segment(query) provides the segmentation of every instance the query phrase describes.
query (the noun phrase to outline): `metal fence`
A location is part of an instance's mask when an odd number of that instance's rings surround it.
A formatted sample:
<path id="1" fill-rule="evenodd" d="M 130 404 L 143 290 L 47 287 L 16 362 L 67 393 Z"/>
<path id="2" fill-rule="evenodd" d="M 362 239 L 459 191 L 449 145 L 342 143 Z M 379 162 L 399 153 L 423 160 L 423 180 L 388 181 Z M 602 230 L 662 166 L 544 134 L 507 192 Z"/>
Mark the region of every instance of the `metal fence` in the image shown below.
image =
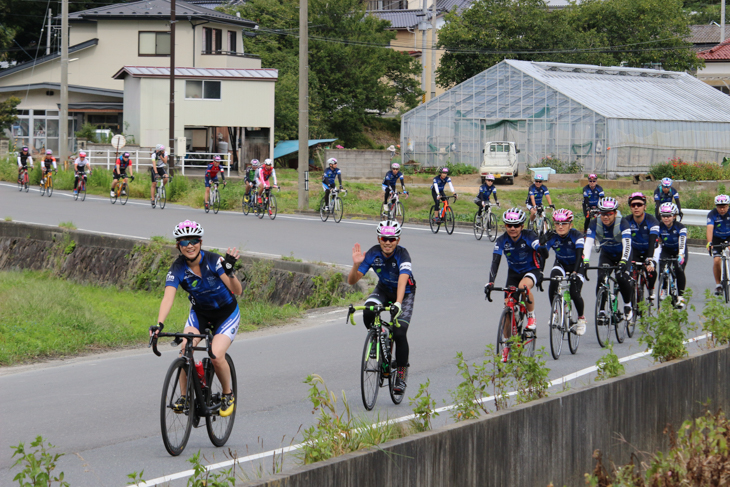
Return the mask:
<path id="1" fill-rule="evenodd" d="M 116 163 L 116 159 L 124 152 L 129 152 L 135 172 L 138 172 L 140 166 L 144 168 L 152 166 L 151 154 L 149 150 L 123 151 L 119 152 L 112 150 L 88 150 L 87 153 L 89 162 L 96 167 L 104 167 L 109 170 L 113 169 Z M 176 160 L 176 167 L 180 168 L 182 175 L 185 175 L 185 169 L 205 169 L 215 156 L 221 157 L 221 166 L 226 169 L 226 177 L 230 177 L 230 172 L 231 166 L 230 155 L 226 153 L 189 153 L 181 160 Z"/>

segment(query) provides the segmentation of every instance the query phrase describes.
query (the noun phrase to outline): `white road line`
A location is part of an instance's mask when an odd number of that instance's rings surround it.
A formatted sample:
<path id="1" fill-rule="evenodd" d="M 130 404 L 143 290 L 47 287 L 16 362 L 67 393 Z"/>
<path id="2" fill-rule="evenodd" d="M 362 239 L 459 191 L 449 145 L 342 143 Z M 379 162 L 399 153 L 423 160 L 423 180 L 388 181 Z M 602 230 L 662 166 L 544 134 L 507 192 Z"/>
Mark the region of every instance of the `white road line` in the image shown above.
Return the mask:
<path id="1" fill-rule="evenodd" d="M 289 446 L 236 459 L 209 465 L 204 468 L 208 471 L 215 470 L 232 466 L 236 463 L 240 464 L 247 463 L 276 455 L 280 455 L 301 449 L 305 443 L 298 444 Z M 141 487 L 150 487 L 155 486 L 175 480 L 192 476 L 195 471 L 191 469 L 157 478 L 138 484 Z M 550 382 L 550 387 L 563 385 L 568 382 L 597 371 L 597 366 L 591 366 L 559 378 Z M 415 419 L 415 415 L 411 414 L 406 416 L 384 421 L 376 424 L 376 426 L 380 426 L 391 423 L 399 423 Z M 623 363 L 650 355 L 651 349 L 618 359 Z M 705 334 L 687 340 L 683 343 L 687 344 L 699 341 L 707 338 L 709 334 Z M 456 405 L 449 405 L 433 410 L 437 413 L 441 413 L 454 409 Z M 489 396 L 478 401 L 483 404 L 494 400 L 496 396 Z M 517 391 L 510 391 L 507 396 L 517 395 Z"/>

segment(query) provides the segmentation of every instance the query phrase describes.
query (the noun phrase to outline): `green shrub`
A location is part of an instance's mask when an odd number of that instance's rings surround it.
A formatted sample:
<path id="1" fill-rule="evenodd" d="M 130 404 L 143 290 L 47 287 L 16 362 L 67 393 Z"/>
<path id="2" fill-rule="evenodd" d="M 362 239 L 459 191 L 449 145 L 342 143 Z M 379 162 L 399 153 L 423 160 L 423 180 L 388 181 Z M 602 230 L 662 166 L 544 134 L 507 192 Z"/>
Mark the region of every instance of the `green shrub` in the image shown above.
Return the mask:
<path id="1" fill-rule="evenodd" d="M 694 311 L 694 306 L 688 306 L 692 295 L 691 289 L 687 289 L 684 294 L 686 304 L 684 309 L 675 309 L 669 299 L 665 299 L 653 316 L 648 316 L 646 300 L 639 304 L 640 311 L 639 326 L 643 333 L 638 339 L 639 343 L 644 344 L 651 349 L 651 356 L 658 362 L 665 362 L 686 356 L 688 352 L 685 343 L 688 332 L 696 328 L 696 324 L 689 322 L 688 313 L 688 307 Z"/>
<path id="2" fill-rule="evenodd" d="M 720 296 L 716 296 L 708 288 L 705 292 L 705 306 L 702 313 L 702 328 L 704 332 L 709 334 L 709 341 L 714 346 L 725 345 L 730 343 L 730 310 L 724 302 L 724 299 Z"/>
<path id="3" fill-rule="evenodd" d="M 88 140 L 88 142 L 97 143 L 99 142 L 96 132 L 96 126 L 90 123 L 84 123 L 79 131 L 75 132 L 76 138 L 84 138 Z"/>
<path id="4" fill-rule="evenodd" d="M 678 157 L 675 157 L 665 162 L 653 165 L 649 172 L 657 180 L 667 177 L 679 180 L 696 181 L 701 180 L 705 181 L 730 179 L 730 167 L 724 167 L 713 162 L 687 162 Z"/>
<path id="5" fill-rule="evenodd" d="M 533 166 L 528 166 L 527 174 L 529 174 L 530 167 L 534 168 L 538 167 L 542 168 L 547 167 L 554 169 L 557 174 L 577 174 L 582 172 L 582 165 L 577 161 L 567 162 L 553 156 L 546 156 L 541 159 L 539 163 L 537 163 Z"/>
<path id="6" fill-rule="evenodd" d="M 607 347 L 607 353 L 600 358 L 596 363 L 597 369 L 597 375 L 595 380 L 598 381 L 616 377 L 625 374 L 625 368 L 619 361 L 618 356 L 614 353 L 612 344 L 610 342 Z"/>
<path id="7" fill-rule="evenodd" d="M 18 457 L 11 469 L 21 464 L 24 467 L 22 471 L 15 476 L 13 480 L 18 482 L 21 487 L 30 486 L 51 486 L 56 483 L 61 487 L 69 487 L 69 483 L 64 481 L 64 473 L 62 472 L 57 476 L 53 475 L 58 459 L 65 454 L 52 454 L 48 452 L 55 446 L 49 443 L 46 445 L 43 436 L 37 436 L 35 440 L 31 443 L 32 451 L 26 451 L 24 444 L 20 443 L 16 446 L 11 447 L 14 451 L 12 458 Z"/>
<path id="8" fill-rule="evenodd" d="M 424 384 L 420 384 L 418 393 L 414 397 L 409 399 L 409 404 L 413 407 L 413 411 L 415 418 L 411 421 L 414 431 L 419 432 L 428 431 L 432 429 L 432 421 L 434 417 L 439 416 L 439 413 L 435 411 L 436 401 L 432 398 L 428 389 L 430 385 L 430 379 Z"/>

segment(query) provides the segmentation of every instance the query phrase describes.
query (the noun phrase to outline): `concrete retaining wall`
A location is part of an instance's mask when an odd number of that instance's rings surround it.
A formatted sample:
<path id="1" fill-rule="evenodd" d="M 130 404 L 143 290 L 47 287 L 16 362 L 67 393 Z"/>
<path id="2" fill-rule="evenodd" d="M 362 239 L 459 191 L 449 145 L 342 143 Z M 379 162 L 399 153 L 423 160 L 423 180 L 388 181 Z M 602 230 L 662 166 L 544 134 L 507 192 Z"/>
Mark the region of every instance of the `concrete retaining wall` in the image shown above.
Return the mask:
<path id="1" fill-rule="evenodd" d="M 481 419 L 453 425 L 381 445 L 375 449 L 350 454 L 261 480 L 248 482 L 246 486 L 294 487 L 313 486 L 362 487 L 370 486 L 389 487 L 475 486 L 544 487 L 552 482 L 556 486 L 585 486 L 583 475 L 594 469 L 592 454 L 597 448 L 604 452 L 604 465 L 627 463 L 634 448 L 651 452 L 668 449 L 668 437 L 662 433 L 667 425 L 676 430 L 683 421 L 702 415 L 708 402 L 712 409 L 730 407 L 730 390 L 727 386 L 730 363 L 730 350 L 723 348 L 697 354 L 689 358 L 655 366 L 648 370 L 571 391 L 489 415 Z"/>
<path id="2" fill-rule="evenodd" d="M 343 173 L 344 178 L 348 180 L 365 178 L 370 179 L 382 179 L 390 167 L 391 156 L 389 151 L 379 150 L 350 150 L 328 149 L 324 151 L 325 161 L 331 157 L 336 158 Z"/>

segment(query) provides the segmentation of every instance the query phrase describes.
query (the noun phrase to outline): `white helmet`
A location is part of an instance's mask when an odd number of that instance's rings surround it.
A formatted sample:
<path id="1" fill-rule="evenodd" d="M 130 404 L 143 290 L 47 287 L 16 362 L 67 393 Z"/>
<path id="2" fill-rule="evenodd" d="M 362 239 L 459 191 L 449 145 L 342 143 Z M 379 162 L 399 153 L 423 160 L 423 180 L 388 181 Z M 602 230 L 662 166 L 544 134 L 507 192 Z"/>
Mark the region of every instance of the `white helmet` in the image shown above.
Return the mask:
<path id="1" fill-rule="evenodd" d="M 202 237 L 204 233 L 203 227 L 195 221 L 186 220 L 176 225 L 174 230 L 173 235 L 175 239 L 186 237 Z"/>
<path id="2" fill-rule="evenodd" d="M 157 143 L 155 151 L 156 150 L 157 151 L 164 150 L 165 148 L 166 147 L 162 144 L 158 144 Z"/>
<path id="3" fill-rule="evenodd" d="M 523 224 L 526 219 L 526 214 L 522 209 L 518 208 L 509 208 L 502 216 L 503 222 L 507 224 Z"/>
<path id="4" fill-rule="evenodd" d="M 677 215 L 679 211 L 675 203 L 667 202 L 660 205 L 659 210 L 660 215 Z"/>
<path id="5" fill-rule="evenodd" d="M 484 178 L 489 181 L 494 181 L 495 179 L 495 178 L 493 174 L 487 174 Z"/>
<path id="6" fill-rule="evenodd" d="M 715 205 L 726 205 L 730 204 L 730 197 L 727 195 L 721 194 L 717 196 L 716 196 L 714 201 Z"/>
<path id="7" fill-rule="evenodd" d="M 398 169 L 400 168 L 400 164 L 396 163 L 394 163 L 391 165 L 391 169 Z"/>
<path id="8" fill-rule="evenodd" d="M 401 225 L 396 221 L 394 220 L 380 221 L 375 231 L 380 238 L 382 236 L 387 237 L 394 237 L 399 238 L 402 230 Z"/>
<path id="9" fill-rule="evenodd" d="M 266 160 L 265 158 L 264 164 L 267 166 L 272 166 L 273 164 L 272 160 L 268 158 Z"/>
<path id="10" fill-rule="evenodd" d="M 251 162 L 252 167 L 256 168 L 260 167 L 261 164 L 260 163 L 257 159 L 253 159 Z"/>
<path id="11" fill-rule="evenodd" d="M 337 164 L 338 162 L 336 158 L 332 157 L 327 160 L 327 164 L 330 165 Z"/>
<path id="12" fill-rule="evenodd" d="M 616 211 L 618 210 L 618 203 L 616 199 L 612 197 L 605 197 L 600 199 L 598 203 L 598 209 L 603 212 Z"/>

